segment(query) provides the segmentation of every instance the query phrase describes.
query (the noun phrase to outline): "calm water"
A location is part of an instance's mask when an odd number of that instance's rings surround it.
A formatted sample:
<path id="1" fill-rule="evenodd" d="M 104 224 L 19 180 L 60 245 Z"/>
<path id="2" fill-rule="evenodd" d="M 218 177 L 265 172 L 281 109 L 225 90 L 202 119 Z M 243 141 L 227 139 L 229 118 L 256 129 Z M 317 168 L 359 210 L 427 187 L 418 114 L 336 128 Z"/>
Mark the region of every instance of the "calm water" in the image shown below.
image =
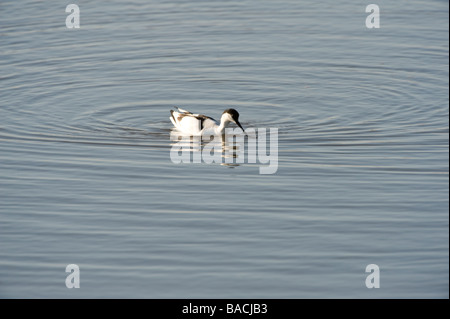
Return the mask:
<path id="1" fill-rule="evenodd" d="M 381 29 L 367 29 L 365 4 L 352 1 L 147 1 L 79 1 L 81 29 L 66 29 L 65 5 L 44 1 L 1 1 L 0 6 L 0 298 L 449 298 L 448 213 L 449 198 L 448 1 L 379 1 Z M 175 105 L 218 118 L 224 109 L 235 107 L 245 128 L 279 128 L 279 166 L 275 175 L 259 175 L 259 165 L 175 164 L 170 160 L 171 147 L 169 109 Z M 380 289 L 366 289 L 366 265 L 374 263 L 380 267 Z M 80 267 L 80 289 L 67 289 L 65 266 L 74 263 Z"/>

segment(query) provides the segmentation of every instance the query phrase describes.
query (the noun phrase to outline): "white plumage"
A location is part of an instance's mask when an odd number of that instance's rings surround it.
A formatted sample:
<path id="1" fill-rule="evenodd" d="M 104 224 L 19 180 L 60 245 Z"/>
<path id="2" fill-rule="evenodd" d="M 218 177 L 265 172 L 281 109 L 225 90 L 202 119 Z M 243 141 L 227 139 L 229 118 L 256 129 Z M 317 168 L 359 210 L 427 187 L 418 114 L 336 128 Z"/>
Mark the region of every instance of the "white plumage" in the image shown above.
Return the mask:
<path id="1" fill-rule="evenodd" d="M 217 135 L 224 134 L 226 126 L 227 128 L 230 122 L 232 122 L 236 124 L 244 131 L 238 119 L 240 114 L 234 109 L 228 109 L 223 112 L 221 118 L 220 123 L 210 117 L 199 114 L 195 114 L 177 107 L 176 107 L 178 111 L 171 110 L 171 115 L 170 119 L 175 127 L 180 131 L 186 134 L 194 135 L 213 134 Z"/>

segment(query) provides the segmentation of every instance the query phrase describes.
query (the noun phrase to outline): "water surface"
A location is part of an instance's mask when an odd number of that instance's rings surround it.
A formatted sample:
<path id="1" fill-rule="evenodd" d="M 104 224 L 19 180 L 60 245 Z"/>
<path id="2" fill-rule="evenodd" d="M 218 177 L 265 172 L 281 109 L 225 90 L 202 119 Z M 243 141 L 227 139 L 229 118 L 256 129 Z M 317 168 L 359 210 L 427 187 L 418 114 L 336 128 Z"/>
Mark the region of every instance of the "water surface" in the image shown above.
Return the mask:
<path id="1" fill-rule="evenodd" d="M 0 10 L 0 298 L 448 298 L 448 3 L 444 1 L 379 1 L 381 29 L 366 29 L 365 4 L 352 1 L 327 2 L 301 1 L 79 1 L 81 29 L 66 29 L 65 5 L 41 1 L 1 1 Z M 222 165 L 200 163 L 174 164 L 170 159 L 171 147 L 169 109 L 174 105 L 218 118 L 225 108 L 238 109 L 242 125 L 247 128 L 279 128 L 278 169 L 275 175 L 260 175 L 258 164 Z M 80 289 L 67 289 L 65 268 L 69 263 L 80 266 Z M 381 276 L 379 289 L 366 289 L 367 264 L 378 264 Z"/>

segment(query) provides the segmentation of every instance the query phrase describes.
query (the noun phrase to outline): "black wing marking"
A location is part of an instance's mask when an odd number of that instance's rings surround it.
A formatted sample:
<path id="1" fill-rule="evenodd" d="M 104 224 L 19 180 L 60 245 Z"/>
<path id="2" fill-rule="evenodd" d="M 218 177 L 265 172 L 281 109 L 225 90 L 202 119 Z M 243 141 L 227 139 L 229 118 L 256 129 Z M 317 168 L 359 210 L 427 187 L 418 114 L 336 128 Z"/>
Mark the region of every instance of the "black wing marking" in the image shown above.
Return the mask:
<path id="1" fill-rule="evenodd" d="M 200 129 L 201 131 L 204 127 L 204 121 L 208 119 L 213 120 L 211 121 L 216 121 L 212 118 L 204 115 L 199 115 L 195 117 L 200 120 Z"/>
<path id="2" fill-rule="evenodd" d="M 215 122 L 217 121 L 211 117 L 209 117 L 204 115 L 200 115 L 194 114 L 188 111 L 183 110 L 175 106 L 178 110 L 180 112 L 177 118 L 175 119 L 173 110 L 170 110 L 171 115 L 174 120 L 179 123 L 183 118 L 187 116 L 191 116 L 194 117 L 200 121 L 200 129 L 201 131 L 204 127 L 204 122 L 209 119 Z"/>

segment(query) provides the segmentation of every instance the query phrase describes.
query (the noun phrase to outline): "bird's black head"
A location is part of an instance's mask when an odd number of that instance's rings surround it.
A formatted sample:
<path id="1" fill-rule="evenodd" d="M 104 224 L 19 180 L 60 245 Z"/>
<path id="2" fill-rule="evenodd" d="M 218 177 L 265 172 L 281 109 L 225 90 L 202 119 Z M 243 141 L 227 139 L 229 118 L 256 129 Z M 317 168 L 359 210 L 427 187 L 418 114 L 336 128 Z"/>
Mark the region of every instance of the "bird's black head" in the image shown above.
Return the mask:
<path id="1" fill-rule="evenodd" d="M 232 118 L 236 121 L 238 120 L 239 116 L 239 114 L 235 109 L 231 108 L 226 110 L 222 113 L 227 113 L 231 115 Z"/>
<path id="2" fill-rule="evenodd" d="M 223 114 L 229 114 L 234 122 L 235 123 L 245 132 L 243 128 L 239 122 L 239 114 L 235 109 L 231 108 L 224 111 Z"/>

